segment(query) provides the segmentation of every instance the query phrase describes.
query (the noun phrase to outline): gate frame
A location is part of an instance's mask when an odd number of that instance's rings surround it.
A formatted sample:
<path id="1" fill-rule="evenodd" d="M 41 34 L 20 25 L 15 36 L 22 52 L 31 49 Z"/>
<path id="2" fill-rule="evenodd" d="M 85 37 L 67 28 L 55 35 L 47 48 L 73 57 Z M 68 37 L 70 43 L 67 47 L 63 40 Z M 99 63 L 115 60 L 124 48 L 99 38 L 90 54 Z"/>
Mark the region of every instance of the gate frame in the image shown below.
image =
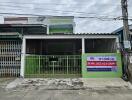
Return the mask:
<path id="1" fill-rule="evenodd" d="M 118 35 L 114 34 L 116 35 L 110 34 L 65 34 L 61 35 L 27 35 L 23 36 L 22 42 L 22 46 L 21 61 L 21 66 L 20 73 L 20 77 L 23 77 L 24 79 L 24 75 L 25 67 L 24 69 L 25 65 L 25 61 L 26 47 L 26 39 L 81 39 L 82 41 L 82 55 L 85 54 L 85 39 L 100 39 L 102 38 L 107 39 L 112 38 L 116 39 L 117 47 L 118 49 L 119 47 L 119 39 Z M 117 48 L 117 53 L 119 53 L 119 51 Z"/>

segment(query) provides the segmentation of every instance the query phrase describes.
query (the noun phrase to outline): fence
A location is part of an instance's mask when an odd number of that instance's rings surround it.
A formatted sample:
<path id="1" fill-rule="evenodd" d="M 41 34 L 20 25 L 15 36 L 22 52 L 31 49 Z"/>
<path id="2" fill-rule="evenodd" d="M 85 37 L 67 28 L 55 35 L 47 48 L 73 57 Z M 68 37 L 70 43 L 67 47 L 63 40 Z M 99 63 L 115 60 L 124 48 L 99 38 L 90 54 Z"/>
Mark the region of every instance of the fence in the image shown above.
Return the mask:
<path id="1" fill-rule="evenodd" d="M 37 55 L 26 55 L 25 62 L 25 77 L 81 77 L 81 55 L 41 55 L 43 56 Z"/>
<path id="2" fill-rule="evenodd" d="M 19 76 L 20 72 L 20 61 L 21 57 L 20 59 L 21 53 L 21 41 L 13 40 L 1 40 L 0 43 L 0 77 L 15 77 Z"/>

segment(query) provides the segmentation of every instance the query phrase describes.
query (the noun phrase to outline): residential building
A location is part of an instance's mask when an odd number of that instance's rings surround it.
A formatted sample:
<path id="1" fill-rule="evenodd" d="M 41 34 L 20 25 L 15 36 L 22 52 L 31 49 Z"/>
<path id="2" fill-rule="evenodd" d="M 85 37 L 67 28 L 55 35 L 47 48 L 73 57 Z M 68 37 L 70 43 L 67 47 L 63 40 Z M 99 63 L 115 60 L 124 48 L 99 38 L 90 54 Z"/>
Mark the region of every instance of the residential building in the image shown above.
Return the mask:
<path id="1" fill-rule="evenodd" d="M 67 78 L 74 77 L 90 78 L 117 77 L 122 77 L 122 68 L 121 57 L 119 49 L 120 48 L 119 41 L 119 34 L 113 33 L 73 33 L 75 24 L 74 25 L 73 17 L 59 17 L 55 16 L 57 17 L 53 17 L 25 18 L 26 17 L 15 19 L 6 18 L 5 23 L 0 25 L 0 47 L 1 45 L 0 54 L 0 77 L 4 76 L 33 77 L 64 77 L 69 77 Z M 10 19 L 12 22 L 11 24 Z"/>

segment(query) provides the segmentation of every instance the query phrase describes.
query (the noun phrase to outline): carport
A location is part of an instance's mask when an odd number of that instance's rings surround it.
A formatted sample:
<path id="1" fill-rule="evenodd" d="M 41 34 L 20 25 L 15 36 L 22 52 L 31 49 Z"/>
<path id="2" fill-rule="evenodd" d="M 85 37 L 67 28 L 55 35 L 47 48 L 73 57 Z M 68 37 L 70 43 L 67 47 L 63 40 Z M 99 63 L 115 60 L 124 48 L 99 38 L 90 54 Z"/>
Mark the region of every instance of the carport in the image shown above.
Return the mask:
<path id="1" fill-rule="evenodd" d="M 119 49 L 119 41 L 117 35 L 107 34 L 61 34 L 57 35 L 53 34 L 51 35 L 35 35 L 33 36 L 29 35 L 25 35 L 23 38 L 23 44 L 21 64 L 21 76 L 26 77 L 86 77 L 89 72 L 87 71 L 86 58 L 87 60 L 86 55 L 93 54 L 94 52 L 94 56 L 96 53 L 108 56 L 109 55 L 113 56 L 113 54 L 115 55 L 119 52 L 118 47 Z"/>

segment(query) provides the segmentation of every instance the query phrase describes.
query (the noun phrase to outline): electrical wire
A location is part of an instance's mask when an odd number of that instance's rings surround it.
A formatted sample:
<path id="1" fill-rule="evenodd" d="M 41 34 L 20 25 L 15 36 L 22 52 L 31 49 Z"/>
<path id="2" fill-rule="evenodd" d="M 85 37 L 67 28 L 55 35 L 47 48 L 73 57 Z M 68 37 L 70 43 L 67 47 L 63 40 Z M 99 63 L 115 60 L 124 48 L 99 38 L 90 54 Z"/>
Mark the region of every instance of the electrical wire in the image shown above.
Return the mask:
<path id="1" fill-rule="evenodd" d="M 122 16 L 116 16 L 112 15 L 114 16 L 110 15 L 112 16 L 108 15 L 100 15 L 96 13 L 88 13 L 84 12 L 70 11 L 72 10 L 68 11 L 60 10 L 46 9 L 38 7 L 36 8 L 35 9 L 45 10 L 43 11 L 48 11 L 59 12 L 60 13 L 61 12 L 66 14 L 70 13 L 85 14 L 88 16 L 75 16 L 75 18 L 87 18 L 98 19 L 103 21 L 114 20 L 122 20 Z M 1 6 L 8 8 L 7 7 L 11 8 L 11 10 L 24 10 L 21 8 L 25 8 L 33 10 L 33 9 L 32 9 L 28 7 L 15 5 L 9 5 L 5 4 L 7 5 L 1 5 L 0 3 L 0 7 Z M 26 14 L 12 13 L 0 13 L 1 15 L 4 14 L 9 14 L 14 15 L 12 14 L 17 15 L 21 15 L 36 16 L 45 16 L 42 14 Z M 132 20 L 130 17 L 128 20 Z M 29 3 L 24 3 L 27 4 L 31 4 Z M 13 8 L 13 7 L 17 7 L 18 8 Z M 12 3 L 14 2 L 9 2 Z M 3 9 L 4 11 L 4 8 Z"/>
<path id="2" fill-rule="evenodd" d="M 113 20 L 119 20 L 118 18 L 100 18 L 100 17 L 94 17 L 94 16 L 93 17 L 90 17 L 90 16 L 74 16 L 74 18 L 81 18 L 81 19 L 83 18 L 84 19 L 84 18 L 87 19 L 87 18 L 90 18 L 90 19 L 98 19 L 102 21 L 113 21 Z M 37 17 L 44 17 L 45 15 L 42 14 L 0 13 L 0 15 L 26 15 L 26 16 L 37 16 Z M 48 16 L 52 16 L 52 15 L 48 15 Z M 121 19 L 120 20 L 121 20 Z"/>
<path id="3" fill-rule="evenodd" d="M 4 2 L 0 1 L 0 3 L 5 3 L 12 4 L 16 3 L 17 4 L 24 4 L 29 5 L 30 4 L 34 4 L 45 5 L 43 4 L 50 5 L 68 5 L 68 3 L 45 3 L 41 2 L 43 3 L 34 2 L 28 3 L 30 2 L 11 2 L 7 1 L 9 2 Z M 110 5 L 113 6 L 113 4 L 102 4 L 104 5 L 108 5 L 106 6 Z M 116 4 L 116 6 L 121 6 L 121 4 Z M 80 3 L 87 3 L 83 1 L 83 2 Z"/>
<path id="4" fill-rule="evenodd" d="M 66 13 L 64 14 L 72 13 L 83 14 L 87 14 L 88 17 L 82 17 L 85 18 L 95 18 L 99 19 L 103 21 L 107 21 L 109 19 L 110 20 L 114 19 L 114 20 L 120 17 L 121 16 L 116 17 L 118 16 L 109 18 L 111 16 L 107 15 L 98 15 L 98 17 L 96 13 L 90 13 L 82 12 L 68 11 L 57 10 L 49 9 L 43 9 L 43 10 L 47 11 L 60 12 L 58 13 L 63 12 L 63 14 Z M 14 6 L 12 7 L 17 7 L 17 9 L 15 8 L 11 8 L 10 10 L 23 10 L 18 6 Z M 9 7 L 11 6 L 6 6 Z M 79 18 L 81 18 L 80 16 Z M 5 5 L 4 4 L 4 6 L 5 6 Z M 41 7 L 41 9 L 42 9 L 42 8 Z M 40 14 L 40 16 L 41 16 L 41 15 Z M 89 15 L 91 16 L 88 16 Z"/>
<path id="5" fill-rule="evenodd" d="M 45 5 L 43 4 L 48 5 L 65 5 L 67 4 L 58 3 L 60 4 L 56 3 L 44 3 L 32 2 L 33 3 L 25 2 L 27 3 L 23 2 L 1 2 L 0 0 L 0 3 L 5 3 L 12 4 L 16 3 L 17 4 L 23 4 L 27 5 L 32 4 L 38 4 L 36 5 L 40 4 L 38 5 Z"/>
<path id="6" fill-rule="evenodd" d="M 81 12 L 69 10 L 68 11 L 60 10 L 47 9 L 46 7 L 46 9 L 44 8 L 36 7 L 38 8 L 33 8 L 36 9 L 48 11 L 57 11 L 67 13 L 71 13 L 84 14 L 93 15 L 97 15 L 96 13 L 93 13 Z M 23 10 L 25 8 L 33 10 L 33 9 L 32 9 L 29 7 L 21 6 L 16 5 L 18 6 L 14 5 L 16 6 L 9 5 L 1 5 L 0 3 L 0 6 L 7 7 L 11 7 L 9 8 L 16 7 L 18 8 L 12 8 L 15 10 L 16 9 L 17 10 L 21 10 L 22 7 L 23 7 Z M 114 17 L 114 15 L 102 15 L 104 14 L 100 15 L 98 13 L 98 17 L 99 16 L 107 17 L 108 16 Z M 21 7 L 21 8 L 20 9 L 20 7 Z"/>

